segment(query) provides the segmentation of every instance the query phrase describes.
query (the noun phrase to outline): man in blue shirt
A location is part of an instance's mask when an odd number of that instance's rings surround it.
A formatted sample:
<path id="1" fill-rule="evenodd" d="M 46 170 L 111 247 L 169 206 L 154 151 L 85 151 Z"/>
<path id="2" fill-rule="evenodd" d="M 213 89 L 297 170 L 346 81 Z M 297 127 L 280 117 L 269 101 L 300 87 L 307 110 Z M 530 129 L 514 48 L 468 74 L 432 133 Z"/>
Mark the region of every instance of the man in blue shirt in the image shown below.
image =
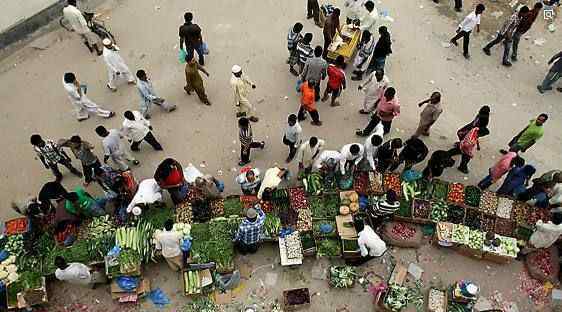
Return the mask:
<path id="1" fill-rule="evenodd" d="M 261 234 L 265 219 L 265 213 L 261 209 L 259 205 L 256 205 L 255 208 L 249 208 L 246 213 L 246 219 L 244 219 L 240 225 L 238 230 L 234 238 L 235 246 L 239 252 L 243 254 L 252 253 L 252 254 L 256 252 L 258 248 L 258 244 L 261 239 Z"/>

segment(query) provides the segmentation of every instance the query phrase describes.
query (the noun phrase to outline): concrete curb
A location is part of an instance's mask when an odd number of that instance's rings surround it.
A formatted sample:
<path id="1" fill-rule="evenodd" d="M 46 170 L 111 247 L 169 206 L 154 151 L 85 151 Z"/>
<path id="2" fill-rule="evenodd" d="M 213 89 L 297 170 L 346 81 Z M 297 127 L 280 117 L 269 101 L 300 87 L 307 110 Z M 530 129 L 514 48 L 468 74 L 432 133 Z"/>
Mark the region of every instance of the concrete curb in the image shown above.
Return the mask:
<path id="1" fill-rule="evenodd" d="M 46 25 L 50 22 L 58 17 L 62 16 L 62 9 L 64 8 L 66 1 L 64 0 L 59 0 L 59 1 L 34 15 L 18 23 L 0 34 L 0 50 L 2 50 L 14 43 L 26 38 L 40 28 Z"/>

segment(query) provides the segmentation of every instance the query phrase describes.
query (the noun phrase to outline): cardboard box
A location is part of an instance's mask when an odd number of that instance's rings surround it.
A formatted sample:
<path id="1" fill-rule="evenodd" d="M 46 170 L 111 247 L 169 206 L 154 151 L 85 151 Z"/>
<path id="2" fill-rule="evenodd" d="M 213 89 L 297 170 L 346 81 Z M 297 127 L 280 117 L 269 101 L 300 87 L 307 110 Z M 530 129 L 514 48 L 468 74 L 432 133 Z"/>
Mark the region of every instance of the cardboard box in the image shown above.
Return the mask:
<path id="1" fill-rule="evenodd" d="M 358 237 L 357 232 L 353 224 L 353 218 L 350 214 L 345 216 L 339 215 L 340 216 L 336 216 L 336 223 L 337 229 L 339 236 L 343 239 L 355 239 Z"/>

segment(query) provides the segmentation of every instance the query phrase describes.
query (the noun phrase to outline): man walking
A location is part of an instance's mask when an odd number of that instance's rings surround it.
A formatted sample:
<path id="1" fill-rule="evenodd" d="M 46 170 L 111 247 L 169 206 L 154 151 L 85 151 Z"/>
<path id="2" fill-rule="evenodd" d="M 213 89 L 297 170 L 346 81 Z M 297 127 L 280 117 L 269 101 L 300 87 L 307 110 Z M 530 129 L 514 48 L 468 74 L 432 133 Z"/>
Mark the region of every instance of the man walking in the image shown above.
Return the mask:
<path id="1" fill-rule="evenodd" d="M 369 64 L 366 71 L 368 75 L 369 74 L 377 70 L 384 70 L 385 65 L 387 56 L 392 53 L 392 41 L 390 35 L 386 26 L 380 26 L 378 30 L 379 34 L 379 38 L 376 44 Z"/>
<path id="2" fill-rule="evenodd" d="M 361 114 L 368 114 L 373 112 L 387 87 L 389 86 L 390 81 L 388 77 L 384 74 L 384 70 L 377 70 L 369 75 L 366 81 L 358 86 L 358 90 L 364 90 L 365 96 L 363 103 L 363 108 L 358 112 Z"/>
<path id="3" fill-rule="evenodd" d="M 336 8 L 326 19 L 323 29 L 324 44 L 323 53 L 323 59 L 327 59 L 328 49 L 336 33 L 339 32 L 341 33 L 341 28 L 339 19 L 340 15 L 340 10 Z"/>
<path id="4" fill-rule="evenodd" d="M 116 113 L 101 108 L 95 103 L 90 100 L 86 95 L 87 89 L 87 85 L 81 85 L 77 79 L 74 73 L 65 73 L 63 77 L 63 86 L 68 95 L 71 102 L 74 106 L 77 120 L 82 121 L 88 119 L 90 113 L 94 113 L 103 118 L 109 118 L 113 117 Z"/>
<path id="5" fill-rule="evenodd" d="M 204 73 L 208 78 L 210 75 L 207 70 L 201 65 L 196 62 L 193 55 L 189 56 L 189 54 L 186 58 L 185 74 L 186 80 L 186 85 L 184 88 L 185 92 L 190 95 L 192 91 L 195 91 L 201 102 L 202 102 L 206 105 L 210 106 L 211 102 L 209 101 L 205 91 L 203 80 L 201 76 L 200 71 Z"/>
<path id="6" fill-rule="evenodd" d="M 144 70 L 141 69 L 136 72 L 137 79 L 137 86 L 141 99 L 140 111 L 145 119 L 151 119 L 150 111 L 151 111 L 152 104 L 158 105 L 164 110 L 168 112 L 174 111 L 177 107 L 175 105 L 167 103 L 164 99 L 157 96 L 154 90 L 152 83 Z"/>
<path id="7" fill-rule="evenodd" d="M 542 84 L 537 86 L 538 90 L 541 94 L 548 90 L 552 90 L 552 85 L 559 79 L 562 74 L 562 51 L 561 51 L 555 55 L 550 59 L 548 63 L 549 65 L 554 62 L 546 76 L 543 81 Z M 562 93 L 562 87 L 558 87 L 557 90 Z"/>
<path id="8" fill-rule="evenodd" d="M 289 57 L 287 60 L 287 64 L 289 64 L 289 68 L 291 73 L 298 76 L 298 72 L 294 69 L 294 65 L 296 65 L 299 61 L 299 54 L 297 48 L 298 43 L 303 39 L 301 32 L 304 26 L 298 22 L 293 25 L 294 26 L 289 29 L 287 37 L 287 46 L 289 53 Z M 318 0 L 313 0 L 316 1 Z"/>
<path id="9" fill-rule="evenodd" d="M 289 147 L 289 154 L 286 160 L 287 164 L 292 160 L 296 153 L 297 149 L 301 142 L 302 128 L 299 123 L 297 119 L 297 115 L 291 113 L 288 117 L 288 125 L 285 132 L 283 139 L 283 143 Z"/>
<path id="10" fill-rule="evenodd" d="M 119 53 L 119 49 L 109 38 L 105 38 L 102 42 L 104 46 L 103 53 L 103 57 L 107 67 L 109 79 L 107 86 L 111 91 L 115 92 L 117 91 L 116 82 L 121 78 L 126 79 L 129 84 L 135 84 L 136 82 L 132 74 L 122 58 Z"/>
<path id="11" fill-rule="evenodd" d="M 88 26 L 88 24 L 81 11 L 77 7 L 76 0 L 68 0 L 67 5 L 63 10 L 63 14 L 64 18 L 69 24 L 74 32 L 81 36 L 85 44 L 91 52 L 96 51 L 98 56 L 102 55 L 102 49 L 99 43 L 99 39 L 96 34 L 93 33 Z"/>
<path id="12" fill-rule="evenodd" d="M 70 158 L 54 141 L 50 140 L 45 141 L 39 134 L 33 134 L 30 138 L 30 143 L 32 144 L 37 155 L 45 167 L 46 169 L 50 169 L 56 178 L 57 183 L 61 181 L 63 177 L 58 167 L 58 163 L 66 167 L 75 175 L 82 178 L 82 173 L 73 166 Z"/>
<path id="13" fill-rule="evenodd" d="M 303 39 L 298 42 L 297 45 L 298 58 L 299 72 L 294 76 L 298 76 L 298 74 L 302 73 L 305 65 L 309 59 L 313 57 L 314 54 L 313 49 L 310 44 L 313 38 L 313 34 L 311 33 L 306 33 L 303 38 Z M 294 72 L 291 73 L 295 74 Z"/>
<path id="14" fill-rule="evenodd" d="M 307 0 L 307 19 L 313 18 L 316 25 L 322 28 L 322 24 L 320 22 L 320 7 L 318 1 L 319 0 Z"/>
<path id="15" fill-rule="evenodd" d="M 301 104 L 298 113 L 298 120 L 302 121 L 306 119 L 306 113 L 308 112 L 312 119 L 311 124 L 315 126 L 320 126 L 323 124 L 320 120 L 319 114 L 316 108 L 315 99 L 315 85 L 305 80 L 300 87 L 301 97 Z"/>
<path id="16" fill-rule="evenodd" d="M 364 3 L 363 8 L 367 11 L 363 11 L 362 14 L 363 15 L 360 19 L 360 26 L 359 28 L 362 32 L 367 31 L 372 34 L 376 31 L 375 25 L 379 15 L 373 1 L 369 0 Z"/>
<path id="17" fill-rule="evenodd" d="M 480 24 L 481 16 L 485 9 L 485 5 L 480 3 L 476 7 L 475 11 L 472 12 L 467 16 L 464 19 L 459 25 L 457 31 L 456 29 L 457 34 L 449 41 L 456 46 L 458 45 L 457 40 L 463 37 L 463 55 L 466 59 L 470 58 L 469 52 L 470 34 L 475 27 L 477 32 L 480 32 Z"/>
<path id="18" fill-rule="evenodd" d="M 323 50 L 321 46 L 316 46 L 314 50 L 314 57 L 309 59 L 303 69 L 301 75 L 301 80 L 310 82 L 314 85 L 315 93 L 315 101 L 318 101 L 320 98 L 320 85 L 321 81 L 325 79 L 327 75 L 328 63 L 322 57 Z"/>
<path id="19" fill-rule="evenodd" d="M 124 171 L 130 170 L 126 160 L 131 162 L 135 165 L 139 165 L 141 163 L 133 157 L 127 150 L 123 148 L 122 143 L 122 137 L 119 130 L 113 129 L 108 130 L 103 126 L 97 126 L 95 132 L 102 138 L 102 142 L 104 153 L 104 163 L 106 163 L 109 158 L 118 166 L 119 170 Z"/>
<path id="20" fill-rule="evenodd" d="M 530 120 L 529 125 L 516 135 L 509 143 L 510 151 L 515 152 L 525 152 L 541 138 L 544 134 L 544 124 L 548 119 L 548 115 L 542 112 L 536 119 Z"/>
<path id="21" fill-rule="evenodd" d="M 198 56 L 200 65 L 204 66 L 204 57 L 203 42 L 201 33 L 201 29 L 198 25 L 193 23 L 193 14 L 190 12 L 186 12 L 184 15 L 184 19 L 185 23 L 179 28 L 180 45 L 180 49 L 183 49 L 185 43 L 185 50 L 188 57 L 190 60 L 194 55 L 194 50 L 197 51 Z"/>
<path id="22" fill-rule="evenodd" d="M 253 115 L 253 108 L 248 98 L 250 91 L 250 87 L 255 90 L 256 85 L 251 81 L 249 77 L 242 72 L 242 68 L 238 65 L 234 65 L 232 68 L 232 76 L 230 82 L 234 92 L 234 103 L 237 108 L 237 112 L 236 117 L 245 117 L 250 114 L 249 120 L 253 122 L 257 122 L 258 118 Z"/>
<path id="23" fill-rule="evenodd" d="M 512 50 L 511 61 L 517 61 L 518 51 L 518 46 L 521 38 L 531 27 L 535 21 L 543 6 L 542 2 L 537 2 L 531 10 L 521 18 L 521 20 L 514 33 L 513 34 Z"/>
<path id="24" fill-rule="evenodd" d="M 331 64 L 328 67 L 327 71 L 328 77 L 328 81 L 322 100 L 323 102 L 327 100 L 331 93 L 331 102 L 330 106 L 333 107 L 340 106 L 340 102 L 336 102 L 336 100 L 346 88 L 346 77 L 345 73 L 343 69 L 345 66 L 345 61 L 343 56 L 339 55 L 335 61 L 335 65 Z"/>
<path id="25" fill-rule="evenodd" d="M 369 135 L 378 124 L 380 122 L 382 123 L 384 130 L 385 135 L 390 132 L 393 119 L 400 115 L 400 104 L 398 99 L 396 95 L 396 90 L 392 87 L 388 87 L 383 94 L 379 100 L 375 110 L 372 114 L 371 119 L 365 129 L 356 131 L 356 135 L 363 136 Z"/>
<path id="26" fill-rule="evenodd" d="M 508 61 L 513 35 L 521 20 L 523 16 L 529 12 L 529 8 L 527 6 L 523 6 L 519 11 L 511 15 L 509 19 L 505 21 L 499 30 L 496 38 L 487 44 L 483 49 L 484 53 L 489 56 L 491 55 L 490 48 L 499 43 L 503 41 L 504 49 L 502 61 L 502 65 L 509 67 L 513 65 Z"/>
<path id="27" fill-rule="evenodd" d="M 319 154 L 322 150 L 325 144 L 325 141 L 313 136 L 308 140 L 302 143 L 298 149 L 296 155 L 296 159 L 298 163 L 300 171 L 304 170 L 306 173 L 310 173 L 312 170 L 313 164 L 315 160 Z"/>
<path id="28" fill-rule="evenodd" d="M 265 146 L 265 141 L 257 142 L 253 142 L 253 133 L 251 125 L 248 118 L 243 117 L 238 120 L 239 130 L 239 137 L 241 145 L 241 155 L 239 165 L 244 166 L 250 162 L 251 148 L 259 148 L 263 150 Z"/>
<path id="29" fill-rule="evenodd" d="M 102 166 L 98 158 L 92 151 L 95 147 L 88 142 L 81 139 L 81 136 L 75 135 L 68 139 L 63 139 L 58 142 L 60 147 L 70 148 L 75 157 L 80 160 L 83 169 L 84 179 L 84 186 L 86 187 L 93 181 L 95 176 L 94 172 Z"/>
<path id="30" fill-rule="evenodd" d="M 139 111 L 125 111 L 124 114 L 125 119 L 123 122 L 121 130 L 124 136 L 125 136 L 132 142 L 131 147 L 131 151 L 140 151 L 139 146 L 143 141 L 145 141 L 152 146 L 154 150 L 159 151 L 163 150 L 161 145 L 156 139 L 152 133 L 152 127 L 149 121 L 145 119 Z"/>
<path id="31" fill-rule="evenodd" d="M 419 103 L 418 106 L 421 107 L 425 104 L 428 103 L 422 111 L 420 115 L 420 119 L 418 127 L 413 137 L 419 137 L 420 135 L 429 136 L 429 131 L 431 127 L 437 120 L 442 113 L 443 109 L 441 105 L 441 96 L 440 92 L 433 92 L 430 98 Z"/>

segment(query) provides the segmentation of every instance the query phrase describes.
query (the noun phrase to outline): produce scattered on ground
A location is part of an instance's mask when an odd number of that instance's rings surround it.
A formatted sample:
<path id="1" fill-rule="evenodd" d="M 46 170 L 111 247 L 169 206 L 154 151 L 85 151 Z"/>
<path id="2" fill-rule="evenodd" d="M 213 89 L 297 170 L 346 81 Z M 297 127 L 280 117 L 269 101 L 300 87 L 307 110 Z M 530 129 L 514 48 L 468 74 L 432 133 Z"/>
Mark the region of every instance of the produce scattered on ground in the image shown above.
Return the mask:
<path id="1" fill-rule="evenodd" d="M 400 174 L 390 173 L 389 173 L 384 175 L 384 179 L 383 184 L 385 190 L 387 190 L 391 189 L 395 191 L 398 197 L 401 197 L 401 181 L 399 175 Z"/>
<path id="2" fill-rule="evenodd" d="M 213 300 L 208 297 L 204 296 L 205 297 L 198 297 L 194 298 L 191 302 L 187 304 L 179 311 L 177 312 L 217 312 L 219 311 L 219 307 L 215 304 Z"/>
<path id="3" fill-rule="evenodd" d="M 467 186 L 464 191 L 464 201 L 466 205 L 474 207 L 479 207 L 480 203 L 481 194 L 481 190 L 478 187 L 474 186 Z"/>
<path id="4" fill-rule="evenodd" d="M 513 236 L 514 231 L 515 229 L 515 225 L 513 221 L 509 219 L 497 218 L 496 217 L 495 232 L 496 234 L 507 236 Z"/>
<path id="5" fill-rule="evenodd" d="M 482 214 L 481 221 L 481 230 L 485 232 L 494 232 L 495 228 L 495 218 L 491 216 L 483 215 Z"/>
<path id="6" fill-rule="evenodd" d="M 481 212 L 478 211 L 473 209 L 466 209 L 466 215 L 464 224 L 469 227 L 473 229 L 480 229 L 481 227 Z"/>
<path id="7" fill-rule="evenodd" d="M 448 185 L 446 182 L 439 180 L 433 180 L 432 187 L 432 195 L 433 199 L 445 200 L 447 198 L 448 194 Z"/>
<path id="8" fill-rule="evenodd" d="M 213 217 L 217 217 L 225 215 L 224 214 L 224 199 L 217 199 L 209 202 L 209 206 L 211 210 L 212 214 Z"/>
<path id="9" fill-rule="evenodd" d="M 451 240 L 453 242 L 461 244 L 468 244 L 470 236 L 470 228 L 467 227 L 463 225 L 457 224 L 453 225 L 453 230 Z"/>
<path id="10" fill-rule="evenodd" d="M 373 194 L 382 194 L 384 193 L 383 180 L 383 176 L 381 173 L 374 171 L 370 171 L 368 175 L 369 181 L 369 192 Z"/>
<path id="11" fill-rule="evenodd" d="M 511 212 L 513 208 L 513 200 L 503 197 L 499 197 L 498 200 L 498 204 L 496 212 L 496 215 L 501 218 L 508 219 L 511 217 Z"/>
<path id="12" fill-rule="evenodd" d="M 407 223 L 401 222 L 394 222 L 391 231 L 394 237 L 404 240 L 406 240 L 410 239 L 414 237 L 416 233 L 416 231 L 415 227 Z"/>
<path id="13" fill-rule="evenodd" d="M 295 232 L 285 236 L 284 241 L 286 249 L 287 258 L 290 259 L 295 259 L 302 258 L 302 247 L 300 238 L 299 233 L 295 231 Z"/>
<path id="14" fill-rule="evenodd" d="M 498 203 L 498 198 L 496 194 L 490 191 L 483 191 L 481 196 L 480 205 L 480 209 L 484 212 L 490 215 L 495 215 Z"/>
<path id="15" fill-rule="evenodd" d="M 365 195 L 368 194 L 369 187 L 370 185 L 369 180 L 369 176 L 367 172 L 359 172 L 355 177 L 353 185 L 353 190 L 354 190 L 359 194 Z"/>
<path id="16" fill-rule="evenodd" d="M 266 218 L 264 224 L 263 231 L 264 229 L 264 235 L 269 238 L 274 238 L 278 237 L 281 227 L 281 221 L 279 217 L 274 214 L 270 213 L 266 213 Z"/>
<path id="17" fill-rule="evenodd" d="M 460 183 L 451 183 L 450 185 L 449 183 L 448 197 L 448 201 L 456 204 L 460 204 L 464 203 L 465 198 L 463 197 L 465 196 L 464 189 L 464 185 Z"/>
<path id="18" fill-rule="evenodd" d="M 431 209 L 431 204 L 429 201 L 425 200 L 418 199 L 414 199 L 413 204 L 413 217 L 415 218 L 424 219 L 428 219 Z"/>
<path id="19" fill-rule="evenodd" d="M 482 232 L 478 230 L 470 230 L 469 238 L 467 246 L 472 249 L 477 250 L 481 250 L 483 246 L 484 242 L 485 234 Z"/>
<path id="20" fill-rule="evenodd" d="M 543 209 L 532 207 L 531 206 L 528 216 L 527 220 L 527 224 L 533 226 L 537 223 L 538 220 L 541 220 L 546 223 L 546 222 L 550 221 L 550 213 L 548 209 Z"/>
<path id="21" fill-rule="evenodd" d="M 407 307 L 411 303 L 417 301 L 422 296 L 415 289 L 395 284 L 389 285 L 387 294 L 385 298 L 385 304 L 389 307 L 391 311 L 396 312 L 400 311 Z"/>
<path id="22" fill-rule="evenodd" d="M 520 201 L 515 201 L 513 205 L 512 214 L 512 219 L 514 219 L 517 223 L 518 224 L 527 224 L 530 207 L 527 203 Z"/>
<path id="23" fill-rule="evenodd" d="M 538 249 L 533 256 L 532 259 L 531 263 L 537 267 L 545 276 L 549 276 L 552 274 L 553 268 L 552 255 L 550 249 Z"/>
<path id="24" fill-rule="evenodd" d="M 447 218 L 446 220 L 451 223 L 460 224 L 462 224 L 464 220 L 465 213 L 465 209 L 462 207 L 453 205 L 449 205 L 447 212 Z"/>
<path id="25" fill-rule="evenodd" d="M 289 189 L 289 196 L 291 208 L 295 210 L 305 209 L 308 208 L 308 204 L 305 192 L 302 188 L 293 188 Z"/>
<path id="26" fill-rule="evenodd" d="M 317 173 L 312 173 L 308 175 L 302 180 L 304 188 L 304 189 L 308 194 L 317 195 L 321 194 L 322 193 L 324 188 L 323 185 L 323 180 L 321 175 Z"/>
<path id="27" fill-rule="evenodd" d="M 224 216 L 238 215 L 237 216 L 244 214 L 243 213 L 243 206 L 238 196 L 235 196 L 227 198 L 224 201 Z"/>
<path id="28" fill-rule="evenodd" d="M 317 252 L 318 256 L 336 257 L 341 255 L 341 249 L 339 241 L 331 239 L 323 239 L 318 241 L 317 242 Z"/>
<path id="29" fill-rule="evenodd" d="M 430 219 L 435 222 L 445 221 L 447 218 L 448 206 L 446 202 L 442 200 L 437 200 L 439 201 L 434 201 L 432 207 L 430 215 Z"/>
<path id="30" fill-rule="evenodd" d="M 176 208 L 176 222 L 187 223 L 192 223 L 193 221 L 192 207 L 190 203 L 186 202 L 180 204 L 178 204 Z"/>
<path id="31" fill-rule="evenodd" d="M 354 282 L 358 275 L 354 267 L 347 266 L 331 266 L 330 269 L 329 282 L 331 287 L 338 288 L 349 288 L 353 286 Z"/>
<path id="32" fill-rule="evenodd" d="M 337 229 L 336 224 L 334 220 L 315 220 L 313 223 L 313 233 L 315 237 L 320 237 L 318 238 L 327 237 L 336 237 L 337 235 Z M 331 226 L 331 231 L 326 233 L 322 232 L 321 229 L 323 227 L 328 227 L 326 226 Z"/>
<path id="33" fill-rule="evenodd" d="M 445 310 L 446 302 L 446 293 L 443 291 L 433 288 L 429 290 L 428 301 L 428 309 L 432 312 L 448 312 Z"/>

